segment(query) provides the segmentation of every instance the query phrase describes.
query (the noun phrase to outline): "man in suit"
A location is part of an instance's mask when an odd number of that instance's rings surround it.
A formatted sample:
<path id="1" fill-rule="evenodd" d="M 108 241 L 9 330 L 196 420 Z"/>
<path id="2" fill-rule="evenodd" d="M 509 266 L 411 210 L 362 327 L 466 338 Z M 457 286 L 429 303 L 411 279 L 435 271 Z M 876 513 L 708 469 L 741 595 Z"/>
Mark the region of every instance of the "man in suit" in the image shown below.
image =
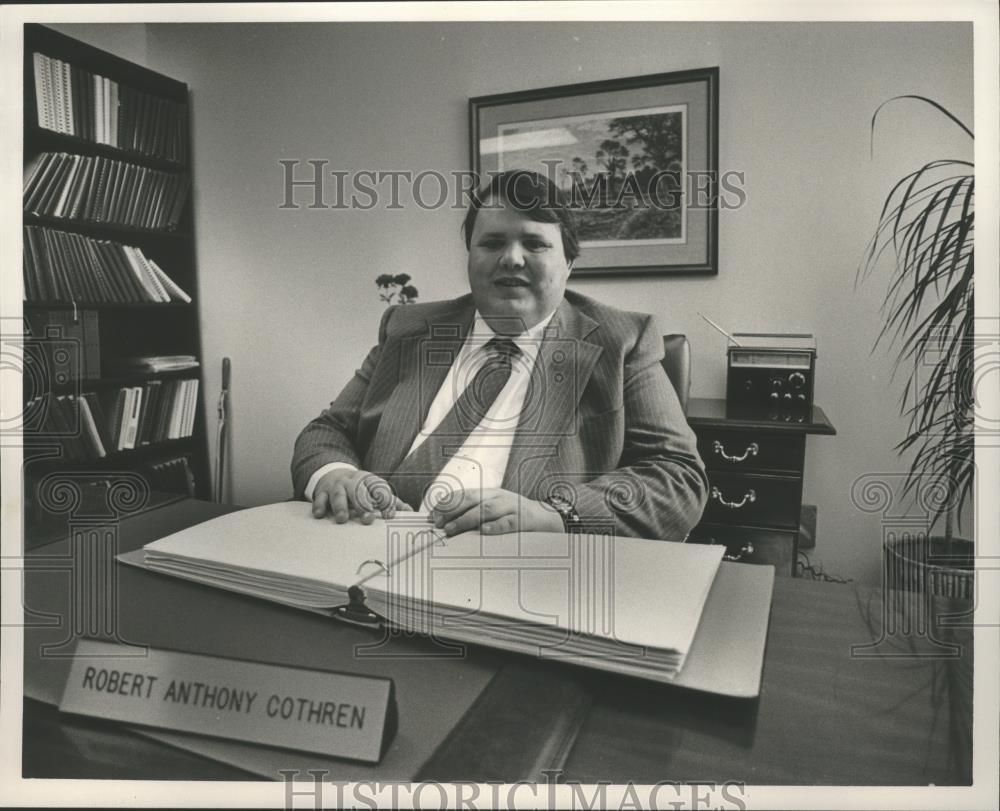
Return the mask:
<path id="1" fill-rule="evenodd" d="M 450 301 L 389 307 L 381 320 L 378 343 L 335 401 L 303 430 L 297 440 L 291 468 L 296 495 L 311 500 L 316 518 L 331 513 L 339 523 L 355 515 L 365 522 L 405 509 L 428 509 L 435 524 L 450 535 L 475 528 L 483 534 L 587 528 L 640 537 L 682 541 L 699 519 L 707 497 L 707 481 L 695 439 L 662 366 L 662 337 L 651 316 L 621 311 L 565 289 L 579 247 L 572 213 L 553 184 L 536 173 L 516 171 L 500 174 L 473 198 L 464 225 L 471 293 Z"/>

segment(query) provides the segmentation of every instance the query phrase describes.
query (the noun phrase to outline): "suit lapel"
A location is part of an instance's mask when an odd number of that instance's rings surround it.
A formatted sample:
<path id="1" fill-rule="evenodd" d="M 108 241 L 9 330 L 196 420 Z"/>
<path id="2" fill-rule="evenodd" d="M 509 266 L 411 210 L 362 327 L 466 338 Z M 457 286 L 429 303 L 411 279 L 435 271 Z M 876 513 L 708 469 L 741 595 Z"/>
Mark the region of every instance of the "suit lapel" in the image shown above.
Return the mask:
<path id="1" fill-rule="evenodd" d="M 540 479 L 549 460 L 555 457 L 558 444 L 564 436 L 576 434 L 577 407 L 595 365 L 602 352 L 601 347 L 585 339 L 600 325 L 563 299 L 546 331 L 531 376 L 531 382 L 514 440 L 503 482 L 503 487 L 529 496 Z"/>
<path id="2" fill-rule="evenodd" d="M 444 381 L 471 327 L 474 314 L 471 296 L 465 296 L 455 302 L 455 306 L 428 317 L 423 330 L 402 338 L 399 343 L 398 358 L 398 381 L 388 398 L 379 426 L 376 445 L 373 449 L 371 467 L 375 470 L 386 472 L 394 471 L 405 457 L 417 434 L 424 423 L 433 400 Z"/>

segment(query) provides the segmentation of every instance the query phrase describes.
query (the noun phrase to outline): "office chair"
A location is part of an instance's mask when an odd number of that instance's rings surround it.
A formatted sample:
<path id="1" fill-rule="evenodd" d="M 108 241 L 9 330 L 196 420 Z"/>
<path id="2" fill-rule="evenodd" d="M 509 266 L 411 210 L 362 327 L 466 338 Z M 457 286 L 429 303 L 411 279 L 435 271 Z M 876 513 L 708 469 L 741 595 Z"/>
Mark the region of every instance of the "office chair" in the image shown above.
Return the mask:
<path id="1" fill-rule="evenodd" d="M 681 334 L 669 334 L 663 336 L 664 348 L 664 357 L 661 363 L 676 391 L 681 406 L 686 415 L 690 388 L 690 347 L 685 335 Z"/>

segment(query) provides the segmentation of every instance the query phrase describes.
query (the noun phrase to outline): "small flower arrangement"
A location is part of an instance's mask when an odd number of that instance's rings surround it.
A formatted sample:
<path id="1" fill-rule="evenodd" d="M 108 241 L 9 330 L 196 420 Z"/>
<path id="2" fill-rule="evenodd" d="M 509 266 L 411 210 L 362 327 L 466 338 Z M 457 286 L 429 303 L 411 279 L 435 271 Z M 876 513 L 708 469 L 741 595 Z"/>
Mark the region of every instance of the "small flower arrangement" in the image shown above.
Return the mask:
<path id="1" fill-rule="evenodd" d="M 418 298 L 418 289 L 410 283 L 411 277 L 407 274 L 403 273 L 394 275 L 390 274 L 382 274 L 376 277 L 375 283 L 379 290 L 379 299 L 388 304 L 394 303 L 407 304 Z"/>

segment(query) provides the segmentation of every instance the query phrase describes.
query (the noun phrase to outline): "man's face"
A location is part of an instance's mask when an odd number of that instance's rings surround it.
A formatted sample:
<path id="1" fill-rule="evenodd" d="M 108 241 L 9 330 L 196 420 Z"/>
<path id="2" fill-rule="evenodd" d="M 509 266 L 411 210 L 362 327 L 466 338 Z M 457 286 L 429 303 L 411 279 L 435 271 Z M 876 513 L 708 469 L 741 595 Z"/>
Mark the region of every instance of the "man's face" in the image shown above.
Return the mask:
<path id="1" fill-rule="evenodd" d="M 563 251 L 561 229 L 558 224 L 537 222 L 504 205 L 487 204 L 477 215 L 471 239 L 468 260 L 468 273 L 471 290 L 477 308 L 494 330 L 511 333 L 511 321 L 517 324 L 517 331 L 532 328 L 557 307 L 563 297 L 570 270 Z"/>

